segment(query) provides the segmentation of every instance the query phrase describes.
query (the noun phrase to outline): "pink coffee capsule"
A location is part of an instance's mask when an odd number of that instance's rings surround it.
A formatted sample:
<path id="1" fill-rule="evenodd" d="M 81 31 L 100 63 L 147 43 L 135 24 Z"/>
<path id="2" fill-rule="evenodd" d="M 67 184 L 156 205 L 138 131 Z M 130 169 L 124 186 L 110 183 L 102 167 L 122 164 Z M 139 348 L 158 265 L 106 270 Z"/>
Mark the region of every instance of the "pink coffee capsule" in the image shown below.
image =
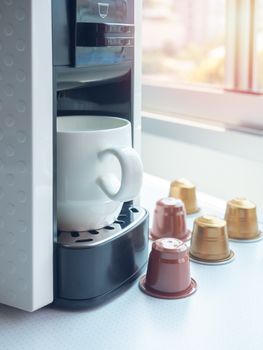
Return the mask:
<path id="1" fill-rule="evenodd" d="M 162 238 L 153 242 L 148 264 L 146 275 L 142 276 L 139 284 L 142 291 L 151 296 L 159 298 L 170 299 L 184 298 L 193 294 L 197 289 L 197 284 L 195 280 L 191 278 L 190 271 L 189 255 L 187 246 L 180 240 L 173 238 Z"/>
<path id="2" fill-rule="evenodd" d="M 156 202 L 156 206 L 154 212 L 153 224 L 152 228 L 150 232 L 150 238 L 153 240 L 166 237 L 171 237 L 176 238 L 183 241 L 188 241 L 191 237 L 191 231 L 187 229 L 186 220 L 186 213 L 184 204 L 181 199 L 177 199 L 170 197 L 160 199 Z"/>

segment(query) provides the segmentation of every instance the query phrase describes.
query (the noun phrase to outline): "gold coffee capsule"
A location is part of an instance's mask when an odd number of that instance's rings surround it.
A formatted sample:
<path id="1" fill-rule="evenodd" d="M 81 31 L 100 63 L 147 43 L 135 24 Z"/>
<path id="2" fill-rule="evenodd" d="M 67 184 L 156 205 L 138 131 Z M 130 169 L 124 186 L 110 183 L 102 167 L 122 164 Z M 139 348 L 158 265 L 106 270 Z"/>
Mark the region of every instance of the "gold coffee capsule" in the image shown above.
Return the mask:
<path id="1" fill-rule="evenodd" d="M 244 198 L 237 198 L 230 200 L 227 204 L 227 206 L 225 215 L 225 219 L 227 223 L 227 229 L 229 238 L 239 240 L 252 240 L 261 238 L 262 235 L 258 227 L 258 222 L 257 218 L 256 205 L 252 202 Z"/>
<path id="2" fill-rule="evenodd" d="M 227 233 L 225 220 L 223 220 L 213 216 L 203 216 L 196 219 L 194 223 L 194 227 L 192 235 L 190 250 L 190 256 L 192 261 L 214 264 L 230 262 L 233 259 L 234 255 L 233 251 L 230 250 L 229 245 Z"/>
<path id="3" fill-rule="evenodd" d="M 195 185 L 186 179 L 178 179 L 170 183 L 170 191 L 169 196 L 175 198 L 180 199 L 184 202 L 187 214 L 191 214 L 195 213 L 199 211 L 198 204 L 197 206 L 196 190 Z"/>

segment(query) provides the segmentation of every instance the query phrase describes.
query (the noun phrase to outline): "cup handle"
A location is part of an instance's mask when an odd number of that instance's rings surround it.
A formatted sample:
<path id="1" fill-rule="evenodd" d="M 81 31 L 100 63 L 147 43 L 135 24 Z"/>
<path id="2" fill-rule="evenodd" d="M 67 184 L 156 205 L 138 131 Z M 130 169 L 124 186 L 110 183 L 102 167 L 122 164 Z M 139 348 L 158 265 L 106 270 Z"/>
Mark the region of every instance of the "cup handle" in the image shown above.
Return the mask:
<path id="1" fill-rule="evenodd" d="M 129 147 L 125 147 L 123 148 L 111 148 L 103 151 L 98 154 L 101 159 L 108 154 L 113 154 L 118 160 L 120 164 L 122 173 L 121 178 L 121 183 L 119 188 L 117 192 L 114 192 L 109 184 L 108 177 L 100 177 L 97 179 L 97 183 L 105 194 L 111 199 L 117 201 L 123 202 L 131 200 L 135 198 L 139 193 L 141 188 L 143 175 L 143 168 L 141 160 L 137 152 L 133 148 Z"/>

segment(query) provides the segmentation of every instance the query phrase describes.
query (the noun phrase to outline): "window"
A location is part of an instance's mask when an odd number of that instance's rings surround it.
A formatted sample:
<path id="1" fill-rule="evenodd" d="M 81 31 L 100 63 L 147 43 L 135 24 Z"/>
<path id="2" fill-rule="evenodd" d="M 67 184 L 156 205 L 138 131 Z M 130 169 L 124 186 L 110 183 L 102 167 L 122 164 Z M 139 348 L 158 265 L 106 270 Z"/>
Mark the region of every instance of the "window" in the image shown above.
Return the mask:
<path id="1" fill-rule="evenodd" d="M 263 131 L 263 119 L 260 114 L 263 108 L 263 0 L 144 0 L 143 5 L 143 108 L 147 112 L 177 116 L 190 119 L 200 119 L 211 122 L 221 123 L 259 133 Z"/>
<path id="2" fill-rule="evenodd" d="M 174 84 L 208 84 L 218 87 L 223 86 L 224 82 L 224 70 L 225 48 L 224 44 L 225 28 L 225 0 L 189 0 L 165 1 L 149 0 L 144 2 L 143 41 L 144 54 L 143 59 L 143 71 L 145 79 L 153 79 L 156 81 L 163 81 Z"/>

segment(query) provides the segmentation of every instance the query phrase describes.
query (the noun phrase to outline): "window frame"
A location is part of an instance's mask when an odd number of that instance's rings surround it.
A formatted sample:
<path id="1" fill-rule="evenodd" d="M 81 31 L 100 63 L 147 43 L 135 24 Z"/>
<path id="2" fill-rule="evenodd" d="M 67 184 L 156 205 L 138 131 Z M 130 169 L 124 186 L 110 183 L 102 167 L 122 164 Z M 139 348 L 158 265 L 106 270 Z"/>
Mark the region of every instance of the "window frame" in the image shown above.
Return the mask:
<path id="1" fill-rule="evenodd" d="M 251 24 L 254 20 L 256 8 L 254 0 L 226 0 L 226 24 L 227 28 L 226 43 L 227 55 L 226 53 L 225 85 L 226 89 L 218 89 L 211 87 L 203 87 L 196 85 L 183 85 L 175 86 L 165 82 L 161 83 L 157 83 L 143 76 L 142 92 L 143 102 L 143 111 L 151 114 L 178 117 L 181 119 L 196 120 L 208 124 L 222 125 L 227 128 L 242 131 L 259 135 L 263 135 L 263 119 L 262 115 L 263 107 L 263 95 L 254 92 L 255 90 L 248 78 L 251 74 L 248 64 L 252 64 L 252 60 L 247 58 L 247 42 L 240 46 L 235 45 L 236 42 L 240 42 L 242 34 L 239 29 L 240 23 L 240 16 L 245 18 L 244 22 L 248 32 L 251 30 Z M 246 60 L 235 60 L 241 53 Z M 248 57 L 255 48 L 256 47 L 252 46 Z M 240 92 L 240 88 L 244 89 L 244 92 Z M 250 20 L 248 17 L 248 11 L 250 14 Z"/>
<path id="2" fill-rule="evenodd" d="M 228 128 L 256 134 L 263 136 L 263 119 L 262 115 L 263 107 L 263 96 L 261 95 L 233 92 L 223 90 L 219 90 L 175 87 L 171 86 L 151 84 L 143 82 L 142 88 L 143 110 L 144 112 L 168 116 L 175 116 L 190 120 L 197 120 L 201 122 L 222 125 Z"/>

